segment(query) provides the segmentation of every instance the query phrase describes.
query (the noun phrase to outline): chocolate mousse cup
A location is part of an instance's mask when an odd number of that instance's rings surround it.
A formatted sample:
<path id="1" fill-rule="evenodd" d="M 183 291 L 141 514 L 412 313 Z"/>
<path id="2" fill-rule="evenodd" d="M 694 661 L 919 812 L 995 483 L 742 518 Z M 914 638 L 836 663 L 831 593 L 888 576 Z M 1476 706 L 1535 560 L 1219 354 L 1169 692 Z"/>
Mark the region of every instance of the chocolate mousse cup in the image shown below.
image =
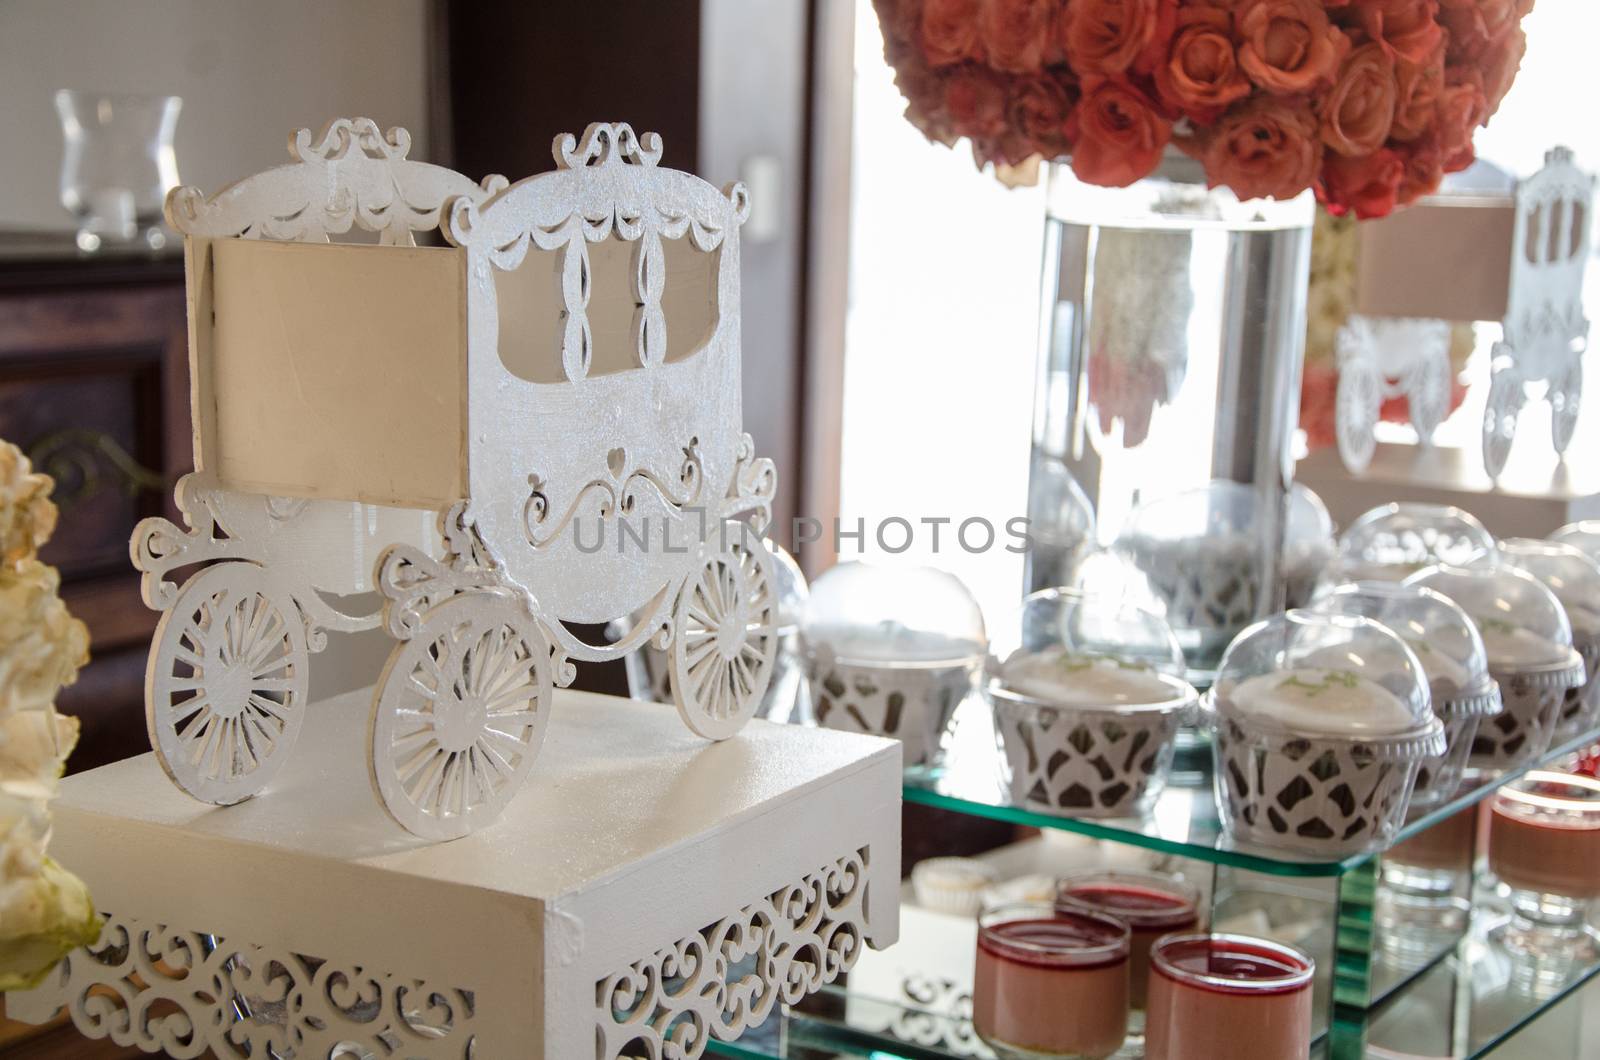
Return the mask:
<path id="1" fill-rule="evenodd" d="M 1600 894 L 1600 780 L 1591 777 L 1536 770 L 1499 791 L 1490 803 L 1489 868 L 1510 891 L 1512 918 L 1503 935 L 1508 946 L 1541 956 L 1590 960 L 1600 957 L 1593 931 L 1586 924 L 1588 908 Z"/>
<path id="2" fill-rule="evenodd" d="M 1144 1056 L 1149 1060 L 1281 1060 L 1307 1056 L 1310 1050 L 1314 962 L 1310 956 L 1295 948 L 1263 939 L 1227 934 L 1166 935 L 1153 946 Z"/>
<path id="3" fill-rule="evenodd" d="M 1098 913 L 1058 912 L 1046 903 L 1015 903 L 994 908 L 980 916 L 974 980 L 972 1021 L 974 1029 L 1001 1060 L 1100 1060 L 1115 1053 L 1125 1042 L 1128 1008 L 1130 931 L 1123 923 Z"/>
<path id="4" fill-rule="evenodd" d="M 1175 877 L 1132 871 L 1087 871 L 1068 875 L 1059 880 L 1055 905 L 1058 912 L 1091 912 L 1111 916 L 1128 925 L 1131 933 L 1130 974 L 1130 1034 L 1143 1034 L 1151 947 L 1162 936 L 1172 933 L 1193 933 L 1200 928 L 1199 890 L 1193 885 Z"/>

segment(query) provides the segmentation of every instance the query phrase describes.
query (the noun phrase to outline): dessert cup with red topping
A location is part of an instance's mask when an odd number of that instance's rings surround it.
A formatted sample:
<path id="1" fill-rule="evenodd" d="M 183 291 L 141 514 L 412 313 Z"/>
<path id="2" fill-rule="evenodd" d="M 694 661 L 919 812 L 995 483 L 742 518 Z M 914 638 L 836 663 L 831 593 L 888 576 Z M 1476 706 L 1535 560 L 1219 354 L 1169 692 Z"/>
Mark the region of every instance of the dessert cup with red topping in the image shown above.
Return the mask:
<path id="1" fill-rule="evenodd" d="M 1175 877 L 1132 871 L 1089 871 L 1067 875 L 1059 881 L 1055 905 L 1058 912 L 1091 912 L 1110 916 L 1125 923 L 1130 928 L 1130 1033 L 1141 1034 L 1144 1026 L 1151 948 L 1157 939 L 1171 933 L 1193 933 L 1201 927 L 1200 892 L 1194 885 Z"/>
<path id="2" fill-rule="evenodd" d="M 1046 903 L 1015 903 L 995 908 L 980 916 L 973 994 L 973 1029 L 1002 1060 L 1099 1060 L 1116 1052 L 1125 1040 L 1128 1009 L 1130 932 L 1124 923 L 1101 914 L 1057 911 Z"/>
<path id="3" fill-rule="evenodd" d="M 1403 824 L 1419 765 L 1445 751 L 1443 726 L 1431 710 L 1424 672 L 1413 651 L 1389 628 L 1367 618 L 1308 611 L 1291 611 L 1256 624 L 1236 638 L 1223 657 L 1216 683 L 1208 695 L 1208 718 L 1214 734 L 1214 778 L 1224 826 L 1234 842 L 1286 849 L 1324 858 L 1337 858 L 1380 848 L 1391 842 Z"/>
<path id="4" fill-rule="evenodd" d="M 1267 940 L 1228 934 L 1190 934 L 1164 936 L 1152 949 L 1145 1045 L 1146 1060 L 1282 1060 L 1306 1056 L 1310 1048 L 1314 961 L 1299 949 Z"/>
<path id="5" fill-rule="evenodd" d="M 1536 771 L 1501 789 L 1490 804 L 1489 867 L 1511 893 L 1512 918 L 1503 936 L 1509 946 L 1535 954 L 1591 960 L 1600 956 L 1593 931 L 1586 926 L 1586 914 L 1593 900 L 1600 897 L 1600 780 L 1571 774 Z"/>

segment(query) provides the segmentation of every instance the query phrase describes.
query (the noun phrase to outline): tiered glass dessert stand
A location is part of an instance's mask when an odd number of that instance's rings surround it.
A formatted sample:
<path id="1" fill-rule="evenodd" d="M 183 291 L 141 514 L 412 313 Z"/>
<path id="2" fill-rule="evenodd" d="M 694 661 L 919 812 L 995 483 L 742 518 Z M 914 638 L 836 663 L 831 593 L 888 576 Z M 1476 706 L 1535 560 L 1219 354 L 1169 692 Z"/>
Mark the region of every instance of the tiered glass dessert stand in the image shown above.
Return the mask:
<path id="1" fill-rule="evenodd" d="M 1483 871 L 1463 873 L 1453 923 L 1396 944 L 1382 922 L 1379 879 L 1382 853 L 1327 861 L 1235 844 L 1224 831 L 1213 791 L 1209 747 L 1180 755 L 1168 786 L 1147 812 L 1136 818 L 1087 820 L 1041 814 L 1014 804 L 995 780 L 980 734 L 986 727 L 982 701 L 974 696 L 956 718 L 955 748 L 943 769 L 908 771 L 902 792 L 909 803 L 1040 829 L 1044 835 L 1006 849 L 1014 870 L 1020 848 L 1044 851 L 1063 833 L 1107 841 L 1177 865 L 1207 892 L 1212 924 L 1250 918 L 1259 933 L 1301 922 L 1300 942 L 1318 962 L 1312 1057 L 1333 1060 L 1373 1057 L 1447 1057 L 1468 1060 L 1487 1055 L 1538 1025 L 1541 1057 L 1581 1057 L 1581 1012 L 1588 994 L 1600 995 L 1600 962 L 1574 962 L 1553 979 L 1545 969 L 1537 986 L 1530 983 L 1496 933 L 1510 911 Z M 956 969 L 971 962 L 973 929 L 908 904 L 902 904 L 901 943 L 882 958 L 898 956 L 896 990 L 879 975 L 864 985 L 859 967 L 847 980 L 789 1010 L 737 1043 L 712 1045 L 719 1055 L 766 1060 L 811 1060 L 823 1057 L 904 1058 L 993 1057 L 970 1025 L 971 1005 Z M 1565 741 L 1522 769 L 1465 781 L 1454 797 L 1410 816 L 1398 840 L 1402 843 L 1462 813 L 1471 816 L 1503 784 L 1600 740 L 1600 732 Z M 1131 1046 L 1117 1057 L 1142 1055 Z"/>

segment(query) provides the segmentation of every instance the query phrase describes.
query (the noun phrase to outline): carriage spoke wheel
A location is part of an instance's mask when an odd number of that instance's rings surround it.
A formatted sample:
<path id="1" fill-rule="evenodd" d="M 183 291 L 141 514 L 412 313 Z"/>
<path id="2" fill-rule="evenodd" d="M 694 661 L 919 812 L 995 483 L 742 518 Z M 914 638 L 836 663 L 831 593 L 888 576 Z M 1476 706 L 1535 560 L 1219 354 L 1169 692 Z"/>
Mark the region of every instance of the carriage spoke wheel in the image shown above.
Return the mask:
<path id="1" fill-rule="evenodd" d="M 200 800 L 221 805 L 237 803 L 260 792 L 286 761 L 298 734 L 305 710 L 308 663 L 304 624 L 289 596 L 270 586 L 268 573 L 251 563 L 231 562 L 208 567 L 192 577 L 156 629 L 147 671 L 146 714 L 151 743 L 163 768 L 180 788 Z"/>
<path id="2" fill-rule="evenodd" d="M 698 735 L 718 741 L 736 734 L 756 711 L 770 681 L 779 639 L 777 605 L 772 558 L 761 543 L 742 541 L 736 528 L 724 531 L 729 540 L 690 574 L 679 594 L 671 652 L 673 698 L 685 723 Z"/>
<path id="3" fill-rule="evenodd" d="M 496 818 L 518 791 L 537 757 L 548 723 L 552 685 L 549 643 L 515 602 L 479 593 L 456 597 L 431 611 L 417 635 L 396 648 L 382 677 L 371 721 L 371 770 L 386 810 L 406 829 L 424 838 L 447 839 L 464 836 Z"/>

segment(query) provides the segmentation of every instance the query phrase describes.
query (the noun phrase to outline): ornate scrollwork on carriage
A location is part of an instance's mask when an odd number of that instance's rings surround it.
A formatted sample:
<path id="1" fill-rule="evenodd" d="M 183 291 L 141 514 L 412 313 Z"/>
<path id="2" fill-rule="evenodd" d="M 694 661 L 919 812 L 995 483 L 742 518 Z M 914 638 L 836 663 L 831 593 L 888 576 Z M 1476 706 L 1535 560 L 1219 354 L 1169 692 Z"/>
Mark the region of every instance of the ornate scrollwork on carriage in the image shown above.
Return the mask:
<path id="1" fill-rule="evenodd" d="M 409 159 L 410 133 L 398 127 L 382 132 L 370 118 L 338 119 L 330 123 L 315 138 L 306 127 L 296 131 L 289 140 L 291 163 L 236 183 L 208 199 L 197 187 L 176 187 L 168 196 L 165 215 L 174 229 L 184 235 L 323 242 L 354 227 L 378 233 L 382 245 L 414 245 L 413 232 L 437 228 L 442 207 L 454 196 L 485 197 L 508 186 L 505 177 L 495 175 L 478 184 L 448 169 Z"/>
<path id="2" fill-rule="evenodd" d="M 137 524 L 132 537 L 130 551 L 133 565 L 141 574 L 141 592 L 146 605 L 154 610 L 166 611 L 176 602 L 179 589 L 167 576 L 176 569 L 226 559 L 259 559 L 249 541 L 234 536 L 221 527 L 209 490 L 202 486 L 197 476 L 190 474 L 180 479 L 175 492 L 176 503 L 188 529 L 181 528 L 163 517 L 148 517 Z"/>

